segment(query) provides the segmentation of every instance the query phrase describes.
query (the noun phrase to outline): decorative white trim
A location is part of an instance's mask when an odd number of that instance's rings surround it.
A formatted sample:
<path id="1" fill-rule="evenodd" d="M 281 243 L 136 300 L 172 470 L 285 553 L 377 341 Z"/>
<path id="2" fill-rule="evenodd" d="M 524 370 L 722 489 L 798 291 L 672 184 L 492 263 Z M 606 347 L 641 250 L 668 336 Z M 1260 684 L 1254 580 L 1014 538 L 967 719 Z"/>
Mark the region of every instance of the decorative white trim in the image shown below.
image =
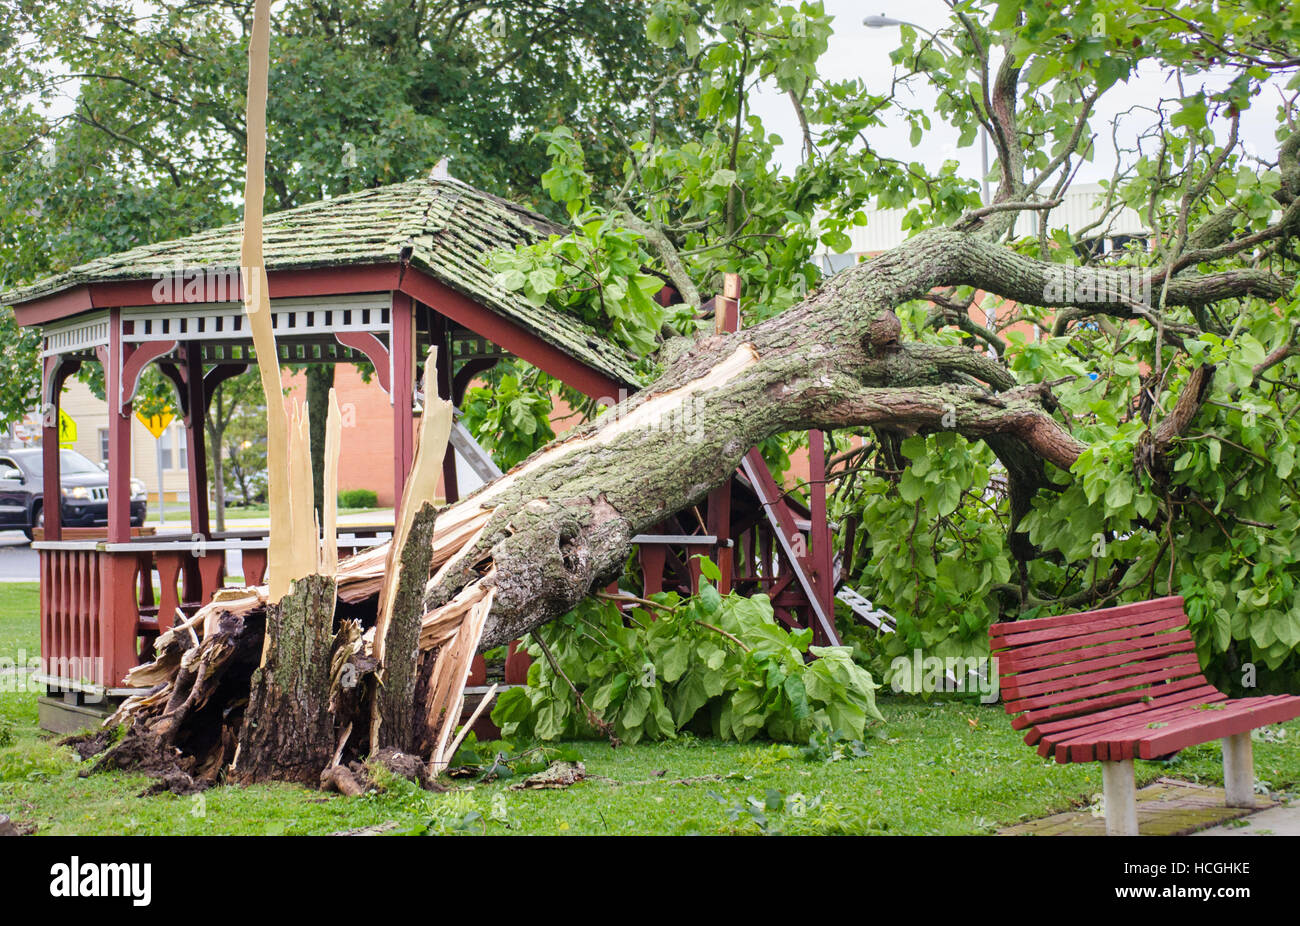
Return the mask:
<path id="1" fill-rule="evenodd" d="M 42 358 L 65 354 L 79 353 L 109 344 L 110 321 L 108 311 L 102 311 L 89 316 L 80 316 L 70 321 L 57 323 L 46 326 L 42 329 Z"/>
<path id="2" fill-rule="evenodd" d="M 278 299 L 272 301 L 272 327 L 277 338 L 283 339 L 306 336 L 326 336 L 342 331 L 362 331 L 385 333 L 389 331 L 392 299 L 391 292 L 368 294 Z M 251 334 L 241 301 L 217 303 L 185 303 L 123 308 L 123 321 L 132 323 L 132 331 L 123 335 L 124 341 L 134 343 L 167 339 L 186 341 L 202 340 L 251 341 Z"/>
<path id="3" fill-rule="evenodd" d="M 280 363 L 347 363 L 370 362 L 368 358 L 360 352 L 331 340 L 320 340 L 287 342 L 280 339 L 276 344 Z M 226 342 L 208 341 L 201 343 L 201 356 L 203 364 L 236 364 L 245 365 L 257 363 L 256 352 L 250 342 Z"/>

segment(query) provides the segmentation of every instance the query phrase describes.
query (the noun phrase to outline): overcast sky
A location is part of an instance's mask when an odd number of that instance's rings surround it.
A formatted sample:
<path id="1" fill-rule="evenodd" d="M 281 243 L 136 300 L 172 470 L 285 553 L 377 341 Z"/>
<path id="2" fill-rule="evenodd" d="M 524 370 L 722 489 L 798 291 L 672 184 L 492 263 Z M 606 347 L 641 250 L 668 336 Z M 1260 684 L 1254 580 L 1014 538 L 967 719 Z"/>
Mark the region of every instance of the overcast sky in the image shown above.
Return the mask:
<path id="1" fill-rule="evenodd" d="M 898 27 L 868 28 L 862 25 L 863 16 L 879 14 L 910 22 L 932 31 L 947 27 L 950 11 L 941 0 L 824 0 L 827 11 L 835 17 L 834 34 L 821 61 L 821 74 L 828 79 L 864 78 L 869 92 L 887 92 L 894 70 L 888 56 L 899 40 Z M 1096 159 L 1081 168 L 1076 182 L 1092 182 L 1109 178 L 1115 165 L 1109 125 L 1118 112 L 1137 104 L 1150 105 L 1162 97 L 1181 97 L 1176 87 L 1153 69 L 1114 87 L 1101 100 L 1091 123 L 1099 138 Z M 938 122 L 919 148 L 911 148 L 908 137 L 909 129 L 900 119 L 894 124 L 872 130 L 869 137 L 883 155 L 921 161 L 934 168 L 953 157 L 961 163 L 964 176 L 977 177 L 980 171 L 979 140 L 965 149 L 957 148 L 957 133 Z M 788 169 L 800 162 L 799 130 L 788 100 L 773 90 L 755 96 L 752 110 L 762 117 L 769 131 L 780 135 L 784 143 L 777 151 L 777 159 Z M 1274 125 L 1278 95 L 1268 90 L 1243 117 L 1241 136 L 1249 148 L 1272 161 L 1275 157 Z M 1226 85 L 1225 71 L 1184 83 L 1185 92 L 1192 93 L 1201 82 L 1216 91 Z M 913 105 L 932 104 L 936 95 L 918 79 L 914 86 Z M 1139 114 L 1126 120 L 1130 140 L 1145 124 L 1134 120 L 1149 119 L 1150 114 Z"/>
<path id="2" fill-rule="evenodd" d="M 833 80 L 861 77 L 870 92 L 886 93 L 895 70 L 888 57 L 899 41 L 898 27 L 869 28 L 862 25 L 863 16 L 879 14 L 913 23 L 926 30 L 944 29 L 949 24 L 949 10 L 941 0 L 824 0 L 827 11 L 834 16 L 834 33 L 819 66 L 823 77 Z M 1159 98 L 1181 96 L 1164 75 L 1151 68 L 1116 86 L 1103 96 L 1091 123 L 1098 136 L 1096 159 L 1080 168 L 1076 182 L 1087 183 L 1109 178 L 1114 168 L 1114 152 L 1110 137 L 1110 123 L 1119 111 L 1137 105 L 1153 105 Z M 896 117 L 891 124 L 869 131 L 873 144 L 883 155 L 920 161 L 933 168 L 954 157 L 960 162 L 962 174 L 976 179 L 980 172 L 980 140 L 965 148 L 957 148 L 957 133 L 938 120 L 919 148 L 910 146 L 908 125 Z M 770 87 L 750 97 L 752 109 L 783 142 L 775 157 L 787 171 L 800 163 L 799 127 L 787 98 Z M 1275 120 L 1279 95 L 1267 89 L 1242 119 L 1241 135 L 1247 151 L 1276 159 Z M 936 94 L 918 76 L 902 99 L 914 106 L 932 105 Z M 1213 92 L 1224 88 L 1233 75 L 1223 71 L 1185 81 L 1185 91 L 1192 94 L 1202 82 Z M 1130 142 L 1149 122 L 1149 112 L 1126 117 L 1121 137 Z M 72 97 L 57 98 L 50 106 L 54 115 L 62 115 L 72 108 Z M 65 92 L 75 96 L 76 84 L 65 87 Z M 1221 139 L 1227 126 L 1219 126 Z"/>

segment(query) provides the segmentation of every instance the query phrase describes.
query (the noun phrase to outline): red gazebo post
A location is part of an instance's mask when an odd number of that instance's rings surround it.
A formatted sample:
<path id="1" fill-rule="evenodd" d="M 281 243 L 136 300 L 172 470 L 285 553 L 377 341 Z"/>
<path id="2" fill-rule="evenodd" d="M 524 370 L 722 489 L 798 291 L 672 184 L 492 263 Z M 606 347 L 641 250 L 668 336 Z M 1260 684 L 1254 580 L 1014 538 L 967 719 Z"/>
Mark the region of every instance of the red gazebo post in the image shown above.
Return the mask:
<path id="1" fill-rule="evenodd" d="M 816 429 L 809 432 L 809 457 L 810 533 L 812 566 L 815 577 L 814 589 L 824 613 L 829 616 L 834 615 L 834 593 L 833 554 L 830 529 L 827 517 L 825 432 Z M 818 621 L 809 620 L 818 643 L 824 646 L 834 642 L 827 637 L 825 629 Z"/>
<path id="2" fill-rule="evenodd" d="M 107 539 L 109 543 L 128 543 L 131 535 L 130 515 L 131 425 L 132 398 L 125 394 L 123 373 L 124 355 L 121 308 L 116 307 L 109 309 L 109 343 L 106 350 L 96 350 L 104 367 L 109 424 L 109 466 Z M 136 620 L 122 620 L 121 615 L 133 615 L 138 611 L 136 582 L 139 566 L 137 558 L 129 556 L 100 556 L 100 600 L 99 615 L 100 658 L 103 662 L 101 682 L 109 686 L 118 684 L 128 670 L 138 664 L 137 639 L 139 631 Z"/>
<path id="3" fill-rule="evenodd" d="M 109 312 L 109 342 L 104 371 L 109 420 L 109 467 L 107 540 L 111 543 L 124 543 L 130 540 L 130 508 L 131 420 L 132 398 L 125 393 L 123 371 L 124 363 L 120 308 L 111 308 Z"/>
<path id="4" fill-rule="evenodd" d="M 394 511 L 399 510 L 406 480 L 413 460 L 414 424 L 413 402 L 414 378 L 414 320 L 413 301 L 410 295 L 395 290 L 392 301 L 389 354 L 392 376 L 389 393 L 393 411 L 394 457 Z M 444 358 L 439 358 L 443 363 L 450 362 Z"/>
<path id="5" fill-rule="evenodd" d="M 205 392 L 201 345 L 194 341 L 187 341 L 183 349 L 186 373 L 184 419 L 187 441 L 187 467 L 191 533 L 206 539 L 210 537 L 210 517 L 207 484 L 207 465 L 204 423 L 207 401 Z"/>
<path id="6" fill-rule="evenodd" d="M 455 402 L 454 389 L 453 352 L 453 342 L 450 327 L 443 318 L 441 328 L 441 342 L 439 346 L 440 363 L 437 372 L 437 387 L 440 398 Z M 459 500 L 459 489 L 454 446 L 448 443 L 442 463 L 443 483 L 445 501 L 449 504 Z"/>
<path id="7" fill-rule="evenodd" d="M 53 490 L 43 492 L 44 540 L 55 541 L 61 539 L 61 495 L 57 492 L 60 485 L 59 425 L 61 393 L 65 380 L 80 368 L 81 364 L 79 360 L 70 361 L 59 355 L 53 355 L 43 359 L 42 395 L 42 467 L 43 485 Z M 52 496 L 55 500 L 52 512 L 48 503 Z"/>

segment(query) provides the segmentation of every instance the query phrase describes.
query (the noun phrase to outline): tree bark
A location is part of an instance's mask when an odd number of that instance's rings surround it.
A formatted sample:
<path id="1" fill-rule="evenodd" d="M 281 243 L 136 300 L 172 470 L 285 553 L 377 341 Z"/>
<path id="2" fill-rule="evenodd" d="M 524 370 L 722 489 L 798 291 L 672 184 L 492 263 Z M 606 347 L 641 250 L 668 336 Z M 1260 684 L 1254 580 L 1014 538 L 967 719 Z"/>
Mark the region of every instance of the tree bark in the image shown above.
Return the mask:
<path id="1" fill-rule="evenodd" d="M 247 783 L 268 779 L 296 781 L 315 787 L 321 772 L 329 763 L 339 737 L 334 715 L 330 710 L 333 656 L 335 648 L 334 618 L 336 589 L 333 578 L 309 576 L 295 581 L 291 590 L 279 603 L 267 605 L 262 665 L 254 672 L 232 774 L 236 781 Z"/>
<path id="2" fill-rule="evenodd" d="M 429 573 L 436 513 L 432 504 L 426 502 L 413 519 L 407 541 L 402 548 L 399 576 L 393 611 L 386 628 L 383 647 L 382 683 L 375 692 L 371 724 L 371 752 L 375 752 L 384 747 L 392 747 L 403 752 L 411 752 L 416 736 L 414 704 L 419 670 L 419 640 L 423 615 L 422 590 Z"/>

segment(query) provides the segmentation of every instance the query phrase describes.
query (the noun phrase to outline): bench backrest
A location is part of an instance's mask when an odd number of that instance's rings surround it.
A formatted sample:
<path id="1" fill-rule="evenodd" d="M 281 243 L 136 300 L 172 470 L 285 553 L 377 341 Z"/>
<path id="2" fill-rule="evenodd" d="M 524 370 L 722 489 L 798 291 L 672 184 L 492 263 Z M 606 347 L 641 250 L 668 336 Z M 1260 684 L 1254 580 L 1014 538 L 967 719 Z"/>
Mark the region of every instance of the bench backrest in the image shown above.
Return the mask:
<path id="1" fill-rule="evenodd" d="M 1088 612 L 992 625 L 989 630 L 991 649 L 997 657 L 1003 703 L 1008 714 L 1021 714 L 1012 725 L 1019 729 L 1039 722 L 1092 713 L 1140 701 L 1157 699 L 1183 689 L 1206 685 L 1197 659 L 1181 597 L 1174 596 Z"/>

